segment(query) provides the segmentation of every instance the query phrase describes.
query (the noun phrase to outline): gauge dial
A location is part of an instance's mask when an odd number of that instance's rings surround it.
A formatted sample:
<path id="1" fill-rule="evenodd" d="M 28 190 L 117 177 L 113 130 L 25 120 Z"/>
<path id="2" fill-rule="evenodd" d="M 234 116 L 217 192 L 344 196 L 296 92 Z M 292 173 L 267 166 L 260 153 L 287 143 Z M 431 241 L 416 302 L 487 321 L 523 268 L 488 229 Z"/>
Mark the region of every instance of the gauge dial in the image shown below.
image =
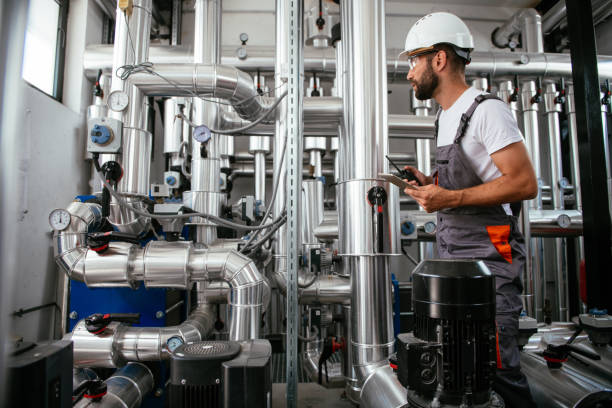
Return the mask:
<path id="1" fill-rule="evenodd" d="M 51 227 L 55 230 L 61 231 L 65 229 L 69 226 L 71 221 L 71 217 L 69 212 L 63 209 L 55 209 L 50 213 L 49 218 L 49 223 Z"/>
<path id="2" fill-rule="evenodd" d="M 206 143 L 211 137 L 211 133 L 209 128 L 203 125 L 194 128 L 193 133 L 193 137 L 197 142 L 202 143 Z"/>
<path id="3" fill-rule="evenodd" d="M 241 33 L 239 37 L 239 38 L 242 43 L 246 43 L 248 41 L 249 37 L 247 33 Z"/>
<path id="4" fill-rule="evenodd" d="M 184 344 L 184 340 L 179 336 L 174 336 L 170 338 L 169 338 L 166 343 L 167 347 L 170 352 L 174 352 L 178 347 Z"/>
<path id="5" fill-rule="evenodd" d="M 129 99 L 128 94 L 121 90 L 116 90 L 111 92 L 108 98 L 108 105 L 110 109 L 116 112 L 120 112 L 126 109 L 129 103 Z"/>

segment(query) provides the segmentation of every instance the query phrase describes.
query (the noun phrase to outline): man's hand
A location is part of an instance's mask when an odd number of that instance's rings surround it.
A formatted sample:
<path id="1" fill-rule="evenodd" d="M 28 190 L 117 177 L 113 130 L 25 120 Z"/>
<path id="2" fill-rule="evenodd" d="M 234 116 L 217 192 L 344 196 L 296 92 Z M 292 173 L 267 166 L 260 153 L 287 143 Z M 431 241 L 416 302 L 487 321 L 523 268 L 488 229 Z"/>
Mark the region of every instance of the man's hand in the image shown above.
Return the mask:
<path id="1" fill-rule="evenodd" d="M 413 173 L 413 174 L 419 181 L 422 186 L 428 185 L 433 183 L 433 178 L 425 175 L 416 168 L 412 166 L 405 166 L 404 169 L 409 171 Z M 419 184 L 414 181 L 408 181 L 409 184 L 416 186 L 419 186 L 417 185 Z"/>
<path id="2" fill-rule="evenodd" d="M 414 198 L 420 206 L 426 210 L 429 213 L 437 211 L 441 209 L 452 208 L 459 206 L 462 190 L 448 190 L 433 184 L 429 184 L 424 186 L 413 189 L 406 188 L 404 192 Z"/>

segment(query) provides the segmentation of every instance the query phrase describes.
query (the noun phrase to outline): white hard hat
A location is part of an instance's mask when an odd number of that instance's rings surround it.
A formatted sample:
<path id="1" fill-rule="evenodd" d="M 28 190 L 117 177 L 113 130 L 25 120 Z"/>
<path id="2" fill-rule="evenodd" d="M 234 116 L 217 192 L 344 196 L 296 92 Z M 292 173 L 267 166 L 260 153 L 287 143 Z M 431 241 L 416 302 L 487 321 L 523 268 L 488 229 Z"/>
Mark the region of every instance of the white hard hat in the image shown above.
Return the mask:
<path id="1" fill-rule="evenodd" d="M 474 43 L 473 38 L 466 24 L 458 17 L 450 13 L 444 12 L 436 12 L 427 15 L 419 19 L 411 28 L 406 37 L 404 50 L 399 56 L 400 59 L 406 59 L 418 53 L 432 49 L 435 44 L 444 43 L 450 44 L 459 49 L 458 55 L 469 60 L 469 53 L 474 47 Z M 464 50 L 468 52 L 460 52 Z"/>

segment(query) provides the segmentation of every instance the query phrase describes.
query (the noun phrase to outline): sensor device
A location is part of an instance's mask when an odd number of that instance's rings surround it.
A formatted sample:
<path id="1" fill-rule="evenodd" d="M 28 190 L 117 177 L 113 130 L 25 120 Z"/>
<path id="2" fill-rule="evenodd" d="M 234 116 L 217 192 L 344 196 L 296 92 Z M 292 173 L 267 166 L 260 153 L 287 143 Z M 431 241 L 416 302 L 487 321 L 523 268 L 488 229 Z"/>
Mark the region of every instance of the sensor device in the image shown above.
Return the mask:
<path id="1" fill-rule="evenodd" d="M 401 188 L 402 190 L 407 188 L 410 189 L 415 190 L 419 190 L 414 186 L 412 185 L 398 177 L 392 174 L 384 173 L 379 173 L 378 176 L 383 179 Z"/>

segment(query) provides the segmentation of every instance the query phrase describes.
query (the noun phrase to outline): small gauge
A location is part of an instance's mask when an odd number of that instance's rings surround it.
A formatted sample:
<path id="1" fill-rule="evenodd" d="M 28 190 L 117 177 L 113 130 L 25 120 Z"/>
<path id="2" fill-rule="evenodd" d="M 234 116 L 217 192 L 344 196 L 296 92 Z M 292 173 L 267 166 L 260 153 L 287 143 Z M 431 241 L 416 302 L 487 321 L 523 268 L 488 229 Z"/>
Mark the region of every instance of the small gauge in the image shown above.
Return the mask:
<path id="1" fill-rule="evenodd" d="M 127 107 L 129 103 L 129 98 L 126 92 L 120 90 L 112 91 L 108 97 L 108 106 L 111 110 L 116 112 L 120 112 L 124 111 Z"/>
<path id="2" fill-rule="evenodd" d="M 69 212 L 63 209 L 55 209 L 50 213 L 49 218 L 49 224 L 54 230 L 61 231 L 65 229 L 69 226 L 71 221 L 71 217 Z"/>
<path id="3" fill-rule="evenodd" d="M 182 337 L 178 336 L 174 336 L 170 338 L 169 338 L 166 343 L 168 349 L 171 353 L 175 351 L 178 347 L 184 344 L 184 341 Z"/>
<path id="4" fill-rule="evenodd" d="M 193 137 L 197 142 L 202 143 L 206 143 L 211 137 L 211 133 L 209 128 L 203 125 L 194 128 L 193 133 Z"/>
<path id="5" fill-rule="evenodd" d="M 433 222 L 429 221 L 424 224 L 424 230 L 426 233 L 431 234 L 435 233 L 436 229 L 436 224 Z"/>
<path id="6" fill-rule="evenodd" d="M 247 33 L 241 33 L 239 37 L 240 40 L 243 44 L 247 42 L 249 38 L 249 37 Z"/>
<path id="7" fill-rule="evenodd" d="M 571 218 L 566 214 L 562 214 L 557 217 L 557 224 L 562 228 L 569 228 L 571 224 Z"/>

